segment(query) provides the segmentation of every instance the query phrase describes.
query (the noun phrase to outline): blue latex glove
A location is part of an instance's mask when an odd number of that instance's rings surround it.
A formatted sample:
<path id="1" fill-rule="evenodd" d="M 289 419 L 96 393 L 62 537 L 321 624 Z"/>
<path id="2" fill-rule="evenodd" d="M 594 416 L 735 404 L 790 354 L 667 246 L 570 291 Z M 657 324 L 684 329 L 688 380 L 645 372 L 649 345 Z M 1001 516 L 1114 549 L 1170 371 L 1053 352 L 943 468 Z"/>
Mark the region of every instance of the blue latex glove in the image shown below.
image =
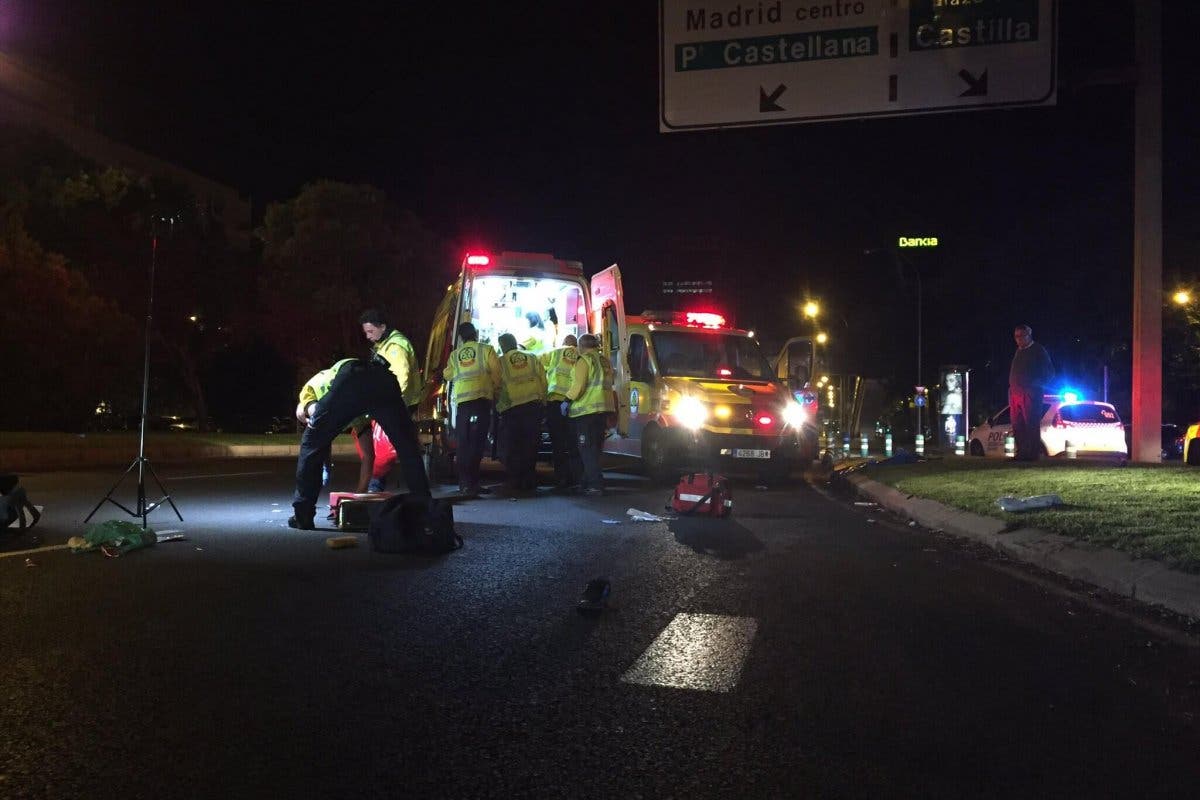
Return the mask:
<path id="1" fill-rule="evenodd" d="M 562 416 L 566 417 L 568 415 L 569 405 L 569 401 L 563 400 L 560 405 L 560 409 Z"/>

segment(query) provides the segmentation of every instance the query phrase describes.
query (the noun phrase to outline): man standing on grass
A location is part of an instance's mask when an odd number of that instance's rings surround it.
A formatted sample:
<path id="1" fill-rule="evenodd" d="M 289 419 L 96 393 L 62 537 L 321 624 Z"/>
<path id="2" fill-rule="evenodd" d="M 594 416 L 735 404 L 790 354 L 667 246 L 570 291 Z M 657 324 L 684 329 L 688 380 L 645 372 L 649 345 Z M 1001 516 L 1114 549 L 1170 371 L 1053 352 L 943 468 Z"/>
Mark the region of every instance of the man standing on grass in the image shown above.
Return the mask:
<path id="1" fill-rule="evenodd" d="M 1043 394 L 1056 373 L 1046 349 L 1032 339 L 1032 329 L 1026 324 L 1015 326 L 1013 334 L 1017 347 L 1010 367 L 1009 386 L 1009 406 L 1016 448 L 1016 460 L 1035 461 L 1040 457 L 1042 450 L 1040 428 L 1043 405 Z"/>

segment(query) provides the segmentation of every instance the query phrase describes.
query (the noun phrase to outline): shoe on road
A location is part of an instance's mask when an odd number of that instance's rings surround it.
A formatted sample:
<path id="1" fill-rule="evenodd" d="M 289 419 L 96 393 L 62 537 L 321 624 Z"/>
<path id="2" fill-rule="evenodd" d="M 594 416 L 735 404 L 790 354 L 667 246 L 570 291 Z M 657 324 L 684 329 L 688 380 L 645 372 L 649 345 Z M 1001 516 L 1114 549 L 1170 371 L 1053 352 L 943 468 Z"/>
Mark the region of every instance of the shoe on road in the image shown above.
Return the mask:
<path id="1" fill-rule="evenodd" d="M 301 530 L 314 530 L 314 520 L 312 517 L 304 518 L 299 518 L 294 515 L 289 518 L 287 523 L 290 528 Z"/>

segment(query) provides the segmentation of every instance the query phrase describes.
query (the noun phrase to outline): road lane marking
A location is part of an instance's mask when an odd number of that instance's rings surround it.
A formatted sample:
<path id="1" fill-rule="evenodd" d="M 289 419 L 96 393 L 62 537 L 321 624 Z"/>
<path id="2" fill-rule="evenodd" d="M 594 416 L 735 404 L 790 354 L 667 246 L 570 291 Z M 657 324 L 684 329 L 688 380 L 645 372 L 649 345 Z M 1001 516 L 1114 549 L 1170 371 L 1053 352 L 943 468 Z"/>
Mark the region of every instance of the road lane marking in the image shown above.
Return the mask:
<path id="1" fill-rule="evenodd" d="M 257 471 L 253 472 L 232 473 L 216 474 L 207 474 L 184 476 L 169 476 L 167 480 L 174 481 L 193 480 L 211 478 L 222 478 L 239 477 L 263 475 L 270 475 L 275 473 L 267 471 Z"/>
<path id="2" fill-rule="evenodd" d="M 738 683 L 744 663 L 757 630 L 758 622 L 755 618 L 708 614 L 679 613 L 622 677 L 622 682 L 717 692 L 731 692 Z"/>
<path id="3" fill-rule="evenodd" d="M 23 550 L 0 553 L 0 558 L 4 558 L 42 553 L 53 551 L 69 549 L 69 545 L 62 544 Z"/>

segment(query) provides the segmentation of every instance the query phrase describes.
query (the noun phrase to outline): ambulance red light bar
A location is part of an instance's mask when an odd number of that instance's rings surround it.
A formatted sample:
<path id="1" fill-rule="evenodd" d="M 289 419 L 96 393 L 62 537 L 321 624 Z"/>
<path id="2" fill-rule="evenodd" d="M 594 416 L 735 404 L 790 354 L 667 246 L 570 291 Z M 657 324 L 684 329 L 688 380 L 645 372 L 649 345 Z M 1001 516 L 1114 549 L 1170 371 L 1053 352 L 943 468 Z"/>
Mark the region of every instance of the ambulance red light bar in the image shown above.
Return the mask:
<path id="1" fill-rule="evenodd" d="M 726 321 L 725 317 L 719 314 L 711 312 L 686 312 L 684 316 L 684 323 L 688 325 L 709 328 L 721 328 L 726 326 Z"/>
<path id="2" fill-rule="evenodd" d="M 466 259 L 467 265 L 474 266 L 486 266 L 490 264 L 490 257 L 486 255 L 476 254 L 474 255 L 468 255 Z"/>

